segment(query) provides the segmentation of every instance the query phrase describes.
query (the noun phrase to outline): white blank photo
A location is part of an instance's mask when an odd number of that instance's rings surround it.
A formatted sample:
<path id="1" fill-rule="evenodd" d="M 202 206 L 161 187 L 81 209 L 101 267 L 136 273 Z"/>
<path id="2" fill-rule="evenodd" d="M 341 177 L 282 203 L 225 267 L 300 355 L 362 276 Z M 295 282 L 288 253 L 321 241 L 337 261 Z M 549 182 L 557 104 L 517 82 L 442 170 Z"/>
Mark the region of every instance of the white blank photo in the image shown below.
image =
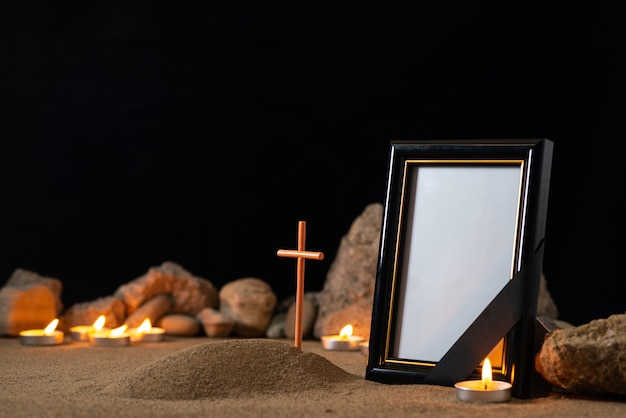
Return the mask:
<path id="1" fill-rule="evenodd" d="M 412 195 L 407 201 L 405 246 L 401 250 L 403 263 L 400 270 L 400 297 L 398 304 L 394 351 L 396 357 L 437 363 L 507 283 L 512 273 L 520 199 L 521 164 L 418 164 L 410 171 L 412 190 L 404 190 Z"/>

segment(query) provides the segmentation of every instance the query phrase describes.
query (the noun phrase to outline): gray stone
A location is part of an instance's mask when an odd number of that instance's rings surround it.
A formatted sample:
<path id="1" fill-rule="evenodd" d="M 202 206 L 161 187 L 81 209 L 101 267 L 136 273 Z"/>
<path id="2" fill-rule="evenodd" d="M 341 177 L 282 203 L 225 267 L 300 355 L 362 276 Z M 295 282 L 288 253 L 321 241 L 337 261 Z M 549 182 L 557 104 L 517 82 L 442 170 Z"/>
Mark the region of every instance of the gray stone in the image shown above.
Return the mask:
<path id="1" fill-rule="evenodd" d="M 555 330 L 547 335 L 535 360 L 536 369 L 546 381 L 555 387 L 572 393 L 590 395 L 626 395 L 626 314 L 617 314 L 605 319 L 597 319 L 581 326 Z"/>
<path id="2" fill-rule="evenodd" d="M 40 329 L 46 326 L 61 313 L 63 306 L 61 300 L 62 283 L 59 279 L 42 276 L 34 272 L 23 269 L 16 269 L 0 292 L 0 335 L 18 336 L 20 331 L 28 329 Z"/>
<path id="3" fill-rule="evenodd" d="M 264 336 L 273 314 L 277 299 L 269 284 L 260 279 L 251 277 L 235 280 L 224 285 L 219 292 L 219 297 L 220 305 L 219 310 L 227 316 L 235 320 L 235 326 L 233 330 L 233 335 L 240 337 L 259 337 Z"/>
<path id="4" fill-rule="evenodd" d="M 306 294 L 303 299 L 302 314 L 302 339 L 310 338 L 313 334 L 313 327 L 317 316 L 318 308 L 315 296 Z M 294 300 L 287 312 L 284 332 L 286 337 L 291 338 L 295 338 L 295 327 L 296 305 Z"/>
<path id="5" fill-rule="evenodd" d="M 369 307 L 369 316 L 371 317 L 376 277 L 376 272 L 382 221 L 383 207 L 381 203 L 373 203 L 368 205 L 360 215 L 355 219 L 348 232 L 342 239 L 336 256 L 328 272 L 323 289 L 318 295 L 319 310 L 314 329 L 314 336 L 318 338 L 326 334 L 328 328 L 326 324 L 332 314 L 349 306 L 357 304 L 364 307 Z"/>
<path id="6" fill-rule="evenodd" d="M 266 337 L 275 339 L 280 338 L 286 338 L 285 331 L 285 326 L 287 314 L 286 312 L 277 312 L 272 318 L 266 332 Z"/>

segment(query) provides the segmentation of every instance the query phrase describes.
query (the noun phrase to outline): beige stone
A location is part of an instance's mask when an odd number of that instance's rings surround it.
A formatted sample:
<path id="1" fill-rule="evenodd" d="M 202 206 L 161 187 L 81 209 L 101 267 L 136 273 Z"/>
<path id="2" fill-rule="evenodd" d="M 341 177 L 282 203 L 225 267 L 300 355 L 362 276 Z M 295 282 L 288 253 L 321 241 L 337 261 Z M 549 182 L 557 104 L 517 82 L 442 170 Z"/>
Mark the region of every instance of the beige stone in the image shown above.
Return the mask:
<path id="1" fill-rule="evenodd" d="M 218 292 L 212 283 L 206 279 L 195 276 L 176 263 L 167 261 L 159 266 L 150 268 L 146 274 L 128 283 L 120 286 L 114 294 L 125 302 L 128 314 L 132 314 L 137 309 L 146 301 L 159 294 L 170 293 L 173 299 L 171 313 L 183 313 L 194 315 L 206 307 L 216 308 L 218 304 Z"/>
<path id="2" fill-rule="evenodd" d="M 326 323 L 334 312 L 340 311 L 351 305 L 358 304 L 364 307 L 369 306 L 370 317 L 372 310 L 376 278 L 376 274 L 383 210 L 383 205 L 379 203 L 373 203 L 368 205 L 360 215 L 355 219 L 348 232 L 342 239 L 336 256 L 328 272 L 323 289 L 318 296 L 319 310 L 314 329 L 314 337 L 321 338 L 329 327 Z"/>
<path id="3" fill-rule="evenodd" d="M 187 314 L 168 314 L 161 317 L 157 322 L 157 326 L 163 328 L 168 336 L 169 335 L 184 337 L 193 337 L 199 334 L 200 327 L 200 322 L 194 317 Z"/>
<path id="4" fill-rule="evenodd" d="M 537 370 L 546 381 L 558 388 L 573 393 L 594 395 L 603 394 L 626 395 L 626 314 L 617 314 L 605 319 L 598 319 L 580 326 L 554 330 L 547 335 L 537 356 L 535 364 Z"/>
<path id="5" fill-rule="evenodd" d="M 138 327 L 146 318 L 150 318 L 151 324 L 156 324 L 159 319 L 164 315 L 170 312 L 172 305 L 172 298 L 170 294 L 159 294 L 148 300 L 140 306 L 140 307 L 127 317 L 125 321 L 129 328 Z"/>
<path id="6" fill-rule="evenodd" d="M 39 274 L 23 269 L 16 269 L 5 285 L 0 291 L 0 335 L 18 336 L 20 331 L 28 329 L 40 329 L 46 326 L 59 315 L 62 309 L 61 297 L 62 283 L 58 279 L 40 276 Z"/>
<path id="7" fill-rule="evenodd" d="M 233 331 L 233 336 L 244 337 L 260 337 L 265 335 L 268 326 L 271 320 L 277 300 L 276 296 L 269 284 L 262 280 L 257 278 L 250 277 L 235 280 L 224 285 L 219 292 L 220 308 L 220 312 L 235 320 L 235 325 Z"/>

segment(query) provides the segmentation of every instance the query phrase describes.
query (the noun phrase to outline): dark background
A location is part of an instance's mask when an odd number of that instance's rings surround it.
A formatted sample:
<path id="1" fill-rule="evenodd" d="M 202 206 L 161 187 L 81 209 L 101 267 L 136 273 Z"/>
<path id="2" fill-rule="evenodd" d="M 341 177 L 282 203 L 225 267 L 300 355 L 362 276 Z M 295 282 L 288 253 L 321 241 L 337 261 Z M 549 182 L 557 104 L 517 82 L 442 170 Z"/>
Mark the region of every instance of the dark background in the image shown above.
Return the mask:
<path id="1" fill-rule="evenodd" d="M 331 5 L 285 2 L 127 3 L 123 5 L 57 2 L 2 6 L 0 197 L 0 284 L 18 267 L 63 280 L 65 306 L 114 293 L 116 288 L 169 259 L 218 286 L 249 275 L 267 280 L 281 299 L 294 294 L 295 260 L 277 258 L 276 249 L 297 247 L 297 221 L 307 220 L 307 249 L 326 252 L 325 261 L 307 261 L 306 291 L 320 291 L 342 237 L 367 204 L 384 200 L 389 140 L 401 139 L 546 137 L 555 142 L 544 267 L 550 290 L 564 320 L 577 324 L 624 311 L 622 245 L 624 211 L 617 208 L 623 190 L 621 149 L 625 131 L 624 7 L 621 2 L 445 1 L 400 6 L 383 2 L 335 2 Z"/>

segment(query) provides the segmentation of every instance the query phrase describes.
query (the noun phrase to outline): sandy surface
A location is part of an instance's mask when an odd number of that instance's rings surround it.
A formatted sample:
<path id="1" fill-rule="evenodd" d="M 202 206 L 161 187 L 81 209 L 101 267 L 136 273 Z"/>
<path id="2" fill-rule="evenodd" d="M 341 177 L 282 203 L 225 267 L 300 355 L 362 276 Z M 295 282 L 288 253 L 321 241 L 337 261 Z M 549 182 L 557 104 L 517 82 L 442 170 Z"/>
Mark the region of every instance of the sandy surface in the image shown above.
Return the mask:
<path id="1" fill-rule="evenodd" d="M 324 350 L 318 341 L 303 341 L 302 352 L 297 351 L 289 340 L 218 340 L 207 338 L 181 338 L 167 337 L 165 341 L 117 348 L 92 347 L 87 343 L 67 342 L 59 346 L 47 347 L 22 346 L 18 338 L 0 338 L 0 417 L 208 417 L 398 417 L 421 416 L 454 417 L 478 416 L 485 417 L 626 417 L 626 398 L 584 398 L 553 393 L 541 398 L 523 400 L 514 398 L 509 403 L 493 404 L 466 403 L 456 399 L 454 388 L 425 385 L 390 385 L 364 380 L 366 357 L 359 352 L 336 352 Z"/>

